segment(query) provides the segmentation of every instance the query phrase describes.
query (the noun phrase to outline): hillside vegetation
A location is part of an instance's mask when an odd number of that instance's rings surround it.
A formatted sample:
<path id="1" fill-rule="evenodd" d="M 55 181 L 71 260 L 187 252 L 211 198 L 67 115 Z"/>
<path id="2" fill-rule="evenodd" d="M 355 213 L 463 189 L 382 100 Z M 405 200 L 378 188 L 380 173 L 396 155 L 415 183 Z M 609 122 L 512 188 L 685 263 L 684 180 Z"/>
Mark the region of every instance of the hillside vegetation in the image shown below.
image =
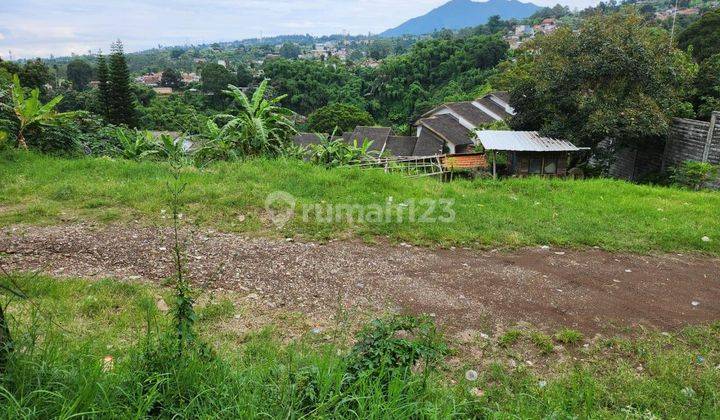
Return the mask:
<path id="1" fill-rule="evenodd" d="M 203 170 L 183 168 L 182 179 L 188 184 L 183 199 L 188 220 L 198 225 L 261 235 L 299 236 L 308 239 L 325 239 L 358 236 L 370 239 L 382 237 L 424 245 L 460 245 L 478 247 L 511 247 L 545 245 L 572 247 L 597 246 L 608 250 L 651 251 L 697 251 L 720 255 L 720 194 L 713 192 L 695 192 L 672 188 L 635 185 L 621 181 L 602 179 L 580 181 L 532 179 L 480 180 L 444 183 L 431 179 L 412 180 L 399 175 L 349 168 L 327 169 L 295 160 L 252 159 L 242 162 L 214 164 Z M 38 224 L 87 221 L 120 222 L 139 220 L 146 223 L 161 221 L 168 209 L 166 186 L 172 175 L 168 164 L 95 158 L 67 159 L 25 152 L 6 152 L 0 156 L 0 226 L 23 223 Z M 428 200 L 453 200 L 454 221 L 432 223 L 412 222 L 406 217 L 401 221 L 363 221 L 303 219 L 303 208 L 317 205 L 354 204 L 387 206 L 396 215 L 414 202 L 419 215 L 430 207 Z M 279 231 L 271 222 L 264 205 L 268 194 L 282 190 L 296 197 L 298 207 L 294 218 Z M 439 203 L 432 216 L 443 216 L 443 206 Z"/>

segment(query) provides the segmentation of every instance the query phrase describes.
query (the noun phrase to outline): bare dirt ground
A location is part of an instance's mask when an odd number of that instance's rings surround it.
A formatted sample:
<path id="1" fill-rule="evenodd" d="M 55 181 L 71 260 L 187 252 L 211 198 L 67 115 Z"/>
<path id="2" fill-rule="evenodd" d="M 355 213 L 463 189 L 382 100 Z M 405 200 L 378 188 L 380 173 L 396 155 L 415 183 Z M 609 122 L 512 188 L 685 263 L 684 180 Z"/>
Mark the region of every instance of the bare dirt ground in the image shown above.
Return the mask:
<path id="1" fill-rule="evenodd" d="M 398 311 L 430 314 L 451 331 L 473 330 L 490 332 L 518 323 L 529 323 L 539 328 L 571 327 L 588 333 L 607 332 L 638 325 L 667 330 L 720 319 L 720 259 L 695 255 L 666 254 L 653 256 L 613 253 L 596 250 L 564 250 L 546 247 L 511 251 L 482 251 L 466 249 L 432 249 L 386 244 L 371 245 L 355 241 L 332 242 L 324 244 L 252 238 L 209 231 L 187 233 L 188 270 L 194 281 L 216 291 L 236 291 L 270 310 L 299 311 L 314 319 L 333 316 L 342 302 L 343 307 L 375 312 Z M 38 270 L 52 275 L 162 282 L 171 274 L 170 231 L 136 226 L 110 226 L 75 225 L 48 227 L 11 227 L 0 230 L 0 259 L 12 270 Z"/>

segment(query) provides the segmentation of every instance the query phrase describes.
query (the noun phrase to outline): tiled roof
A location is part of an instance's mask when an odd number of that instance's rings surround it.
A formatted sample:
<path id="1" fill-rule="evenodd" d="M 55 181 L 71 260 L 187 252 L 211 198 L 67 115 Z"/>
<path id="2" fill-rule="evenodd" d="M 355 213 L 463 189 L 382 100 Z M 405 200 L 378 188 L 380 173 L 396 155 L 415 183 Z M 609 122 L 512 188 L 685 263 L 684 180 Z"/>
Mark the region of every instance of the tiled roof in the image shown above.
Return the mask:
<path id="1" fill-rule="evenodd" d="M 472 138 L 472 132 L 459 123 L 457 119 L 451 115 L 447 114 L 443 114 L 423 119 L 418 122 L 442 139 L 455 145 L 460 145 L 473 144 Z"/>
<path id="2" fill-rule="evenodd" d="M 375 151 L 382 151 L 391 132 L 391 128 L 387 127 L 374 127 L 358 126 L 352 133 L 349 138 L 350 142 L 357 140 L 358 144 L 362 144 L 365 139 L 372 141 L 372 144 L 368 150 Z M 342 138 L 346 138 L 344 134 Z"/>
<path id="3" fill-rule="evenodd" d="M 387 140 L 385 148 L 385 152 L 393 156 L 412 156 L 416 145 L 419 138 L 412 136 L 389 136 Z"/>
<path id="4" fill-rule="evenodd" d="M 413 152 L 413 156 L 432 156 L 442 154 L 444 153 L 444 141 L 429 130 L 425 129 L 422 129 L 414 150 Z"/>
<path id="5" fill-rule="evenodd" d="M 480 125 L 494 122 L 496 120 L 476 106 L 471 102 L 455 102 L 446 104 L 446 106 L 471 124 L 476 127 Z"/>
<path id="6" fill-rule="evenodd" d="M 505 110 L 505 108 L 499 105 L 490 98 L 486 96 L 475 101 L 480 104 L 504 120 L 508 119 L 513 116 Z"/>

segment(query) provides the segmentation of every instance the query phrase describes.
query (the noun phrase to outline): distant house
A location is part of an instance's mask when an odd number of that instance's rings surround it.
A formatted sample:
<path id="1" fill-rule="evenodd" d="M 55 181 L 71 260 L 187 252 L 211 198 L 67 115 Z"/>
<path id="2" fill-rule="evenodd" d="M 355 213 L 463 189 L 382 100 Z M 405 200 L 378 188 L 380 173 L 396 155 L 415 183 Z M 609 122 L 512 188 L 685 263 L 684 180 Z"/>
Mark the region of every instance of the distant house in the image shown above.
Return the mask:
<path id="1" fill-rule="evenodd" d="M 152 87 L 159 86 L 162 78 L 163 72 L 157 72 L 155 73 L 150 73 L 142 75 L 136 78 L 136 82 L 140 83 L 147 86 Z"/>
<path id="2" fill-rule="evenodd" d="M 530 37 L 534 36 L 534 29 L 529 25 L 517 25 L 514 29 L 514 35 L 520 38 L 526 37 Z"/>
<path id="3" fill-rule="evenodd" d="M 557 23 L 555 19 L 553 18 L 546 18 L 541 22 L 540 27 L 540 31 L 546 34 L 550 33 L 556 30 L 557 28 Z"/>
<path id="4" fill-rule="evenodd" d="M 170 95 L 173 93 L 173 89 L 169 87 L 154 87 L 153 90 L 156 94 L 161 95 Z"/>
<path id="5" fill-rule="evenodd" d="M 523 131 L 504 131 L 482 130 L 477 132 L 477 140 L 486 152 L 493 152 L 493 175 L 497 175 L 496 161 L 495 156 L 497 152 L 507 152 L 508 158 L 508 170 L 512 175 L 521 176 L 539 175 L 553 177 L 567 175 L 567 169 L 570 153 L 588 150 L 590 148 L 580 148 L 567 141 L 541 136 L 537 132 Z"/>
<path id="6" fill-rule="evenodd" d="M 200 82 L 201 79 L 199 75 L 193 72 L 189 73 L 183 73 L 181 74 L 182 82 L 186 84 L 197 82 Z"/>
<path id="7" fill-rule="evenodd" d="M 223 67 L 227 68 L 228 64 L 226 60 L 217 60 L 217 64 Z"/>

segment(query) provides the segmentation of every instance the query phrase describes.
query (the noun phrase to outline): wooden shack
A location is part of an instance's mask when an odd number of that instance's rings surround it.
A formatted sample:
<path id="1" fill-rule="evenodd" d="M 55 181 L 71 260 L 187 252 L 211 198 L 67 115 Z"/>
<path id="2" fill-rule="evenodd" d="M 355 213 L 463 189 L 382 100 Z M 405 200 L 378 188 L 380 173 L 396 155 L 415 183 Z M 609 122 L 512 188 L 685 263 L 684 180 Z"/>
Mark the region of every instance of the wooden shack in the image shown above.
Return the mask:
<path id="1" fill-rule="evenodd" d="M 493 175 L 497 177 L 497 152 L 506 152 L 508 159 L 508 170 L 511 175 L 520 176 L 532 176 L 563 177 L 567 175 L 568 163 L 570 154 L 590 149 L 578 147 L 568 141 L 540 136 L 537 132 L 525 131 L 506 131 L 485 130 L 477 132 L 477 140 L 492 157 Z"/>

